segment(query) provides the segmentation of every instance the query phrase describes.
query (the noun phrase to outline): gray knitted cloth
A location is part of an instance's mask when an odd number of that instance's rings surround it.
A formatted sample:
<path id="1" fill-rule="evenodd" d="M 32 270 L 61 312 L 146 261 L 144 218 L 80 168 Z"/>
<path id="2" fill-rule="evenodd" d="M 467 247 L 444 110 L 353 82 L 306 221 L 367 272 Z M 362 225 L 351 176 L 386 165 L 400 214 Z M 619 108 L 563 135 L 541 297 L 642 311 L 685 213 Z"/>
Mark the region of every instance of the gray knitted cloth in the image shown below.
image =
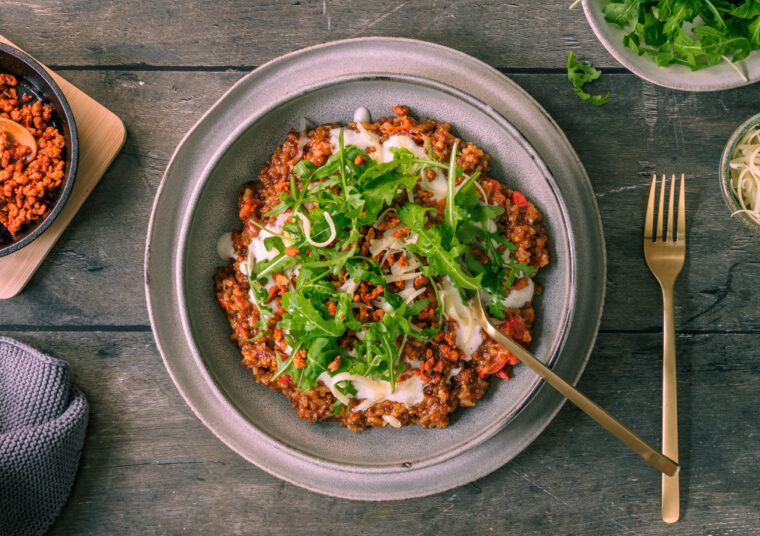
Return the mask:
<path id="1" fill-rule="evenodd" d="M 84 441 L 88 417 L 88 404 L 83 394 L 69 382 L 69 367 L 67 363 L 47 356 L 13 339 L 0 336 L 0 536 L 42 535 L 55 519 L 71 490 Z"/>

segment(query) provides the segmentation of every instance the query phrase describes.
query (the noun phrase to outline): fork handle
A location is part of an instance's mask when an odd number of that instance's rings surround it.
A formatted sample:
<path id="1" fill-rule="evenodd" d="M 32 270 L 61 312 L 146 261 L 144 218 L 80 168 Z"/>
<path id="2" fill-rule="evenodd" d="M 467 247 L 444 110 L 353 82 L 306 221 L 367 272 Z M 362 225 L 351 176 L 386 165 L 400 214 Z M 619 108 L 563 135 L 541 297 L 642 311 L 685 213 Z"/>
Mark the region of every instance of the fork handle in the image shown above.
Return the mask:
<path id="1" fill-rule="evenodd" d="M 488 323 L 481 323 L 482 328 L 495 340 L 515 356 L 525 365 L 542 378 L 618 439 L 660 472 L 669 475 L 677 474 L 678 464 L 659 452 L 619 421 L 563 379 L 519 344 Z"/>
<path id="2" fill-rule="evenodd" d="M 663 397 L 662 416 L 662 439 L 663 454 L 673 460 L 678 462 L 678 433 L 677 410 L 676 365 L 673 290 L 673 285 L 662 285 L 663 305 Z M 671 476 L 662 475 L 662 520 L 671 524 L 679 519 L 680 511 L 680 501 L 679 478 L 677 473 Z"/>

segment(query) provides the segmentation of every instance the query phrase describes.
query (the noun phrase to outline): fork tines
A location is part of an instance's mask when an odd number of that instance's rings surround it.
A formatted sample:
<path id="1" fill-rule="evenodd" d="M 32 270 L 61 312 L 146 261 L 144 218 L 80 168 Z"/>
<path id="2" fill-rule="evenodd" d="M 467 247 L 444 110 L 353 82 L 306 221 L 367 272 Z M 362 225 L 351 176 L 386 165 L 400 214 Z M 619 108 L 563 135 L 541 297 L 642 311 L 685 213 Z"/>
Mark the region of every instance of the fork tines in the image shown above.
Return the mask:
<path id="1" fill-rule="evenodd" d="M 667 216 L 668 220 L 666 229 L 663 225 L 665 193 L 667 179 L 665 174 L 662 175 L 662 185 L 660 190 L 659 203 L 657 214 L 657 226 L 656 235 L 652 234 L 654 221 L 657 174 L 653 175 L 645 219 L 644 238 L 673 242 L 685 240 L 685 195 L 684 176 L 682 172 L 680 181 L 677 226 L 677 231 L 673 224 L 674 204 L 674 198 L 676 187 L 676 175 L 672 174 Z"/>

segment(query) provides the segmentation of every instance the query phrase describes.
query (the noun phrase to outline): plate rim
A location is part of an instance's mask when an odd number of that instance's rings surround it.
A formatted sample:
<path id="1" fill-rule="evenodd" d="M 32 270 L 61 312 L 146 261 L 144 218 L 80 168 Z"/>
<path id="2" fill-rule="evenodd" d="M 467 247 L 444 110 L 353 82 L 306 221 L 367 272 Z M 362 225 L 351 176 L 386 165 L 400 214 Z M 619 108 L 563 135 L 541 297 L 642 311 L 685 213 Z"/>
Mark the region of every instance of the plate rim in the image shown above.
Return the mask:
<path id="1" fill-rule="evenodd" d="M 195 207 L 209 182 L 209 178 L 238 138 L 264 116 L 291 101 L 313 92 L 347 83 L 381 81 L 399 82 L 432 89 L 459 99 L 488 116 L 518 142 L 533 161 L 546 182 L 562 214 L 561 229 L 571 251 L 575 239 L 569 231 L 570 218 L 561 197 L 558 184 L 536 149 L 530 143 L 506 118 L 482 101 L 446 83 L 418 76 L 408 75 L 367 73 L 342 76 L 324 80 L 301 91 L 286 95 L 267 108 L 248 115 L 230 134 L 215 153 L 215 158 L 205 165 L 189 198 L 189 206 Z M 536 375 L 530 382 L 527 389 L 505 415 L 472 437 L 435 456 L 410 461 L 417 467 L 422 468 L 440 463 L 488 439 L 498 432 L 520 413 L 533 398 L 545 380 Z M 179 273 L 176 284 L 181 325 L 187 339 L 196 341 L 193 347 L 197 348 L 197 335 L 194 331 L 187 300 L 188 292 L 185 275 L 181 267 L 186 265 L 188 257 L 188 239 L 194 216 L 194 211 L 186 211 L 182 221 L 175 259 Z M 365 465 L 357 463 L 337 463 L 306 452 L 296 446 L 279 441 L 249 420 L 250 425 L 260 434 L 267 436 L 284 453 L 337 470 L 349 469 L 357 472 L 382 473 L 404 470 L 391 464 L 379 465 Z M 551 367 L 562 353 L 568 333 L 567 327 L 572 322 L 577 294 L 573 285 L 578 275 L 573 253 L 565 283 L 570 290 L 562 305 L 562 327 L 555 336 L 546 365 Z M 247 421 L 245 414 L 230 398 L 226 396 L 229 407 Z M 213 373 L 199 355 L 194 362 L 213 378 Z M 218 382 L 213 381 L 221 391 L 225 392 Z"/>
<path id="2" fill-rule="evenodd" d="M 652 61 L 638 65 L 638 58 L 646 59 L 623 46 L 620 39 L 613 40 L 610 35 L 620 31 L 607 23 L 601 13 L 601 3 L 609 0 L 583 0 L 582 3 L 585 16 L 597 39 L 614 58 L 626 68 L 639 77 L 658 86 L 687 92 L 713 92 L 747 86 L 760 81 L 760 51 L 756 50 L 751 53 L 752 61 L 747 63 L 748 58 L 739 62 L 746 67 L 748 81 L 744 81 L 733 68 L 725 64 L 720 64 L 696 71 L 693 71 L 686 66 L 676 65 L 665 67 L 659 67 Z M 733 76 L 723 76 L 724 72 L 733 74 Z M 728 80 L 725 84 L 722 80 Z"/>
<path id="3" fill-rule="evenodd" d="M 541 122 L 546 132 L 536 130 L 531 133 L 538 139 L 548 137 L 563 144 L 566 155 L 554 164 L 571 167 L 580 180 L 576 193 L 592 206 L 586 222 L 599 230 L 599 236 L 594 236 L 594 251 L 598 256 L 595 263 L 599 270 L 594 285 L 597 306 L 587 321 L 591 327 L 585 353 L 579 361 L 572 382 L 577 382 L 590 356 L 598 331 L 604 303 L 606 272 L 606 255 L 601 218 L 587 173 L 574 150 L 558 125 L 530 95 L 503 74 L 477 59 L 451 48 L 413 39 L 380 37 L 371 37 L 335 41 L 298 50 L 272 60 L 240 79 L 212 106 L 204 113 L 176 147 L 157 191 L 150 218 L 145 253 L 145 285 L 147 306 L 156 343 L 168 372 L 186 402 L 204 424 L 224 443 L 243 457 L 271 474 L 307 489 L 334 496 L 363 500 L 381 500 L 417 497 L 439 492 L 464 484 L 492 472 L 515 456 L 534 440 L 553 419 L 564 403 L 564 397 L 540 387 L 535 397 L 544 397 L 550 410 L 542 412 L 540 425 L 523 434 L 515 444 L 517 452 L 508 459 L 489 464 L 453 482 L 431 483 L 410 489 L 381 488 L 362 492 L 326 489 L 300 481 L 282 471 L 256 462 L 236 444 L 226 439 L 211 425 L 189 397 L 178 378 L 179 370 L 175 371 L 169 359 L 157 327 L 156 312 L 151 294 L 151 264 L 153 239 L 159 218 L 157 210 L 167 187 L 168 178 L 177 158 L 202 123 L 218 109 L 221 103 L 245 84 L 250 83 L 258 76 L 266 77 L 270 68 L 280 66 L 297 56 L 305 56 L 316 53 L 329 53 L 330 49 L 362 44 L 392 46 L 396 44 L 422 49 L 423 54 L 441 54 L 453 57 L 464 64 L 482 80 L 487 80 L 515 95 L 531 108 L 529 116 Z M 514 117 L 505 119 L 535 148 L 535 142 L 515 122 Z M 485 100 L 471 93 L 464 87 L 454 86 L 457 90 L 481 100 Z M 523 110 L 512 110 L 524 123 Z M 557 176 L 550 163 L 545 162 L 552 176 Z M 493 452 L 493 438 L 484 443 L 491 443 L 490 448 Z M 493 98 L 497 98 L 497 90 L 492 90 Z M 415 471 L 409 470 L 401 474 L 408 474 Z M 490 93 L 485 87 L 482 92 Z"/>

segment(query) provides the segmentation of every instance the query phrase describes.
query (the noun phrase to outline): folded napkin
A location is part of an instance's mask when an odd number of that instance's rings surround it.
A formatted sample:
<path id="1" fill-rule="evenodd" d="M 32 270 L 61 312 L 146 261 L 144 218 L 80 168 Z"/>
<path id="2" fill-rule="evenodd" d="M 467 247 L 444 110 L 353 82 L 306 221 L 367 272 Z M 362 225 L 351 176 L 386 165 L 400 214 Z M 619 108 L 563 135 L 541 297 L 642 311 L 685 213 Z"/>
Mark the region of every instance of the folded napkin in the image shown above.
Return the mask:
<path id="1" fill-rule="evenodd" d="M 67 363 L 47 356 L 13 339 L 0 336 L 0 535 L 7 536 L 41 535 L 55 520 L 69 493 L 74 480 L 84 440 L 88 417 L 88 404 L 83 394 L 69 382 L 69 367 Z"/>

